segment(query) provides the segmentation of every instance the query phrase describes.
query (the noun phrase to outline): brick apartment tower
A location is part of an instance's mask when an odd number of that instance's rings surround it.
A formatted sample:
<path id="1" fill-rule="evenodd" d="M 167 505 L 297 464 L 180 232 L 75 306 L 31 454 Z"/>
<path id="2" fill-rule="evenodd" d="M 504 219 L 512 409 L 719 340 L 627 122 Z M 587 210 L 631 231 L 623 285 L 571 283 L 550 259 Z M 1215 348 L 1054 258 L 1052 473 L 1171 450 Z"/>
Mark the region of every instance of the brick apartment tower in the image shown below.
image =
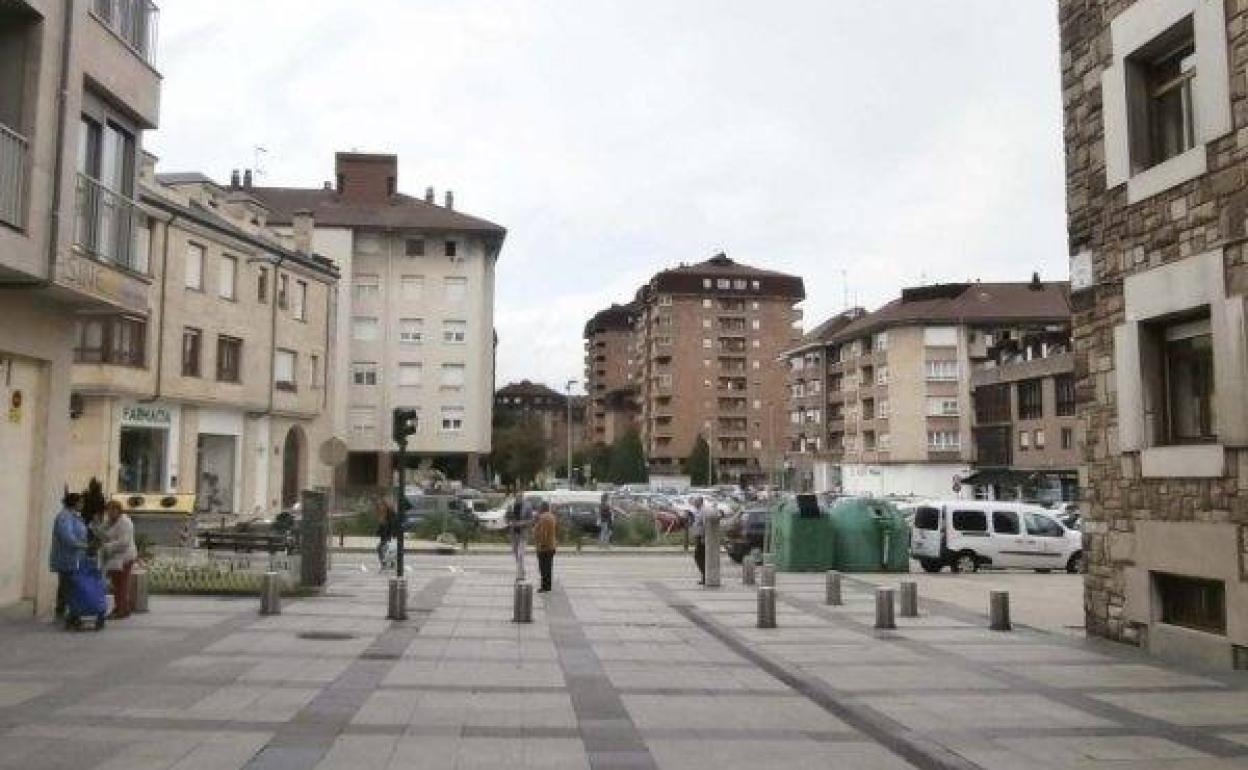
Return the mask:
<path id="1" fill-rule="evenodd" d="M 638 426 L 637 384 L 634 379 L 635 361 L 635 329 L 637 306 L 631 303 L 623 305 L 614 304 L 594 315 L 586 325 L 584 331 L 586 389 L 589 401 L 585 424 L 585 439 L 587 444 L 612 444 L 625 433 Z"/>
<path id="2" fill-rule="evenodd" d="M 782 352 L 794 346 L 801 338 L 799 303 L 806 297 L 802 278 L 738 264 L 721 253 L 705 262 L 662 271 L 638 291 L 637 360 L 642 436 L 652 474 L 682 474 L 699 433 L 710 441 L 717 480 L 727 483 L 758 484 L 771 482 L 782 463 L 784 439 L 785 370 L 775 363 Z"/>
<path id="3" fill-rule="evenodd" d="M 1140 645 L 1155 654 L 1227 668 L 1248 668 L 1248 327 L 1245 322 L 1248 155 L 1248 5 L 1221 0 L 1059 0 L 1061 55 L 1078 418 L 1086 431 L 1082 475 L 1088 567 L 1085 601 L 1088 632 Z"/>

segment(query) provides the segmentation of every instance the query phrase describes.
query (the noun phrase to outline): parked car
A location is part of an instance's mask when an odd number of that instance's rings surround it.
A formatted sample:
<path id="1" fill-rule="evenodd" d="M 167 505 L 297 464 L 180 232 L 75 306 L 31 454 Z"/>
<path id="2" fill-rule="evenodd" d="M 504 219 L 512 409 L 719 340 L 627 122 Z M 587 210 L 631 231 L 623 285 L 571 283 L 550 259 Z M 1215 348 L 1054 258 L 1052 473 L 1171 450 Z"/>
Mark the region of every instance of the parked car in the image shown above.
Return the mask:
<path id="1" fill-rule="evenodd" d="M 569 502 L 552 505 L 552 509 L 561 525 L 574 532 L 595 535 L 599 532 L 599 505 L 582 502 Z M 613 522 L 618 524 L 627 514 L 620 509 L 612 506 Z"/>
<path id="2" fill-rule="evenodd" d="M 927 502 L 916 508 L 912 527 L 911 552 L 926 572 L 938 572 L 946 565 L 954 572 L 976 572 L 982 567 L 1003 568 L 1028 568 L 1043 572 L 1059 569 L 1075 572 L 1082 570 L 1082 538 L 1080 533 L 1063 524 L 1054 513 L 1029 504 L 987 501 L 954 500 Z"/>
<path id="3" fill-rule="evenodd" d="M 731 559 L 736 563 L 741 563 L 748 554 L 755 549 L 764 550 L 766 530 L 773 512 L 770 507 L 754 505 L 746 508 L 727 518 L 724 524 L 724 546 Z"/>
<path id="4" fill-rule="evenodd" d="M 404 497 L 406 506 L 402 514 L 404 530 L 411 530 L 429 521 L 438 521 L 444 530 L 456 529 L 461 532 L 474 530 L 477 525 L 477 516 L 469 505 L 453 495 L 431 494 L 408 494 Z"/>

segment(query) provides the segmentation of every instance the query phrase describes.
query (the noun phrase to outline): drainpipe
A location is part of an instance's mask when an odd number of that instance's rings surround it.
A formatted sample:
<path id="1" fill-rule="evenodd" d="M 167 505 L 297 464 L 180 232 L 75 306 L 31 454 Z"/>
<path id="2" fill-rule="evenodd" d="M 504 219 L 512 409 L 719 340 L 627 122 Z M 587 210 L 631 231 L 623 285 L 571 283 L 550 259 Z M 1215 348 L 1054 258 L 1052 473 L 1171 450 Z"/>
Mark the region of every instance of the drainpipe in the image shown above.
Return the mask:
<path id="1" fill-rule="evenodd" d="M 279 303 L 278 298 L 280 283 L 279 275 L 281 267 L 285 260 L 284 255 L 279 255 L 276 260 L 271 262 L 273 266 L 274 291 L 271 314 L 269 367 L 268 405 L 266 409 L 261 416 L 267 417 L 272 415 L 275 403 L 275 368 L 276 334 L 277 312 Z"/>
<path id="2" fill-rule="evenodd" d="M 164 240 L 162 246 L 160 291 L 159 302 L 159 316 L 155 338 L 156 342 L 156 378 L 153 396 L 139 400 L 143 403 L 152 403 L 161 397 L 163 389 L 163 363 L 164 335 L 166 315 L 166 298 L 168 278 L 168 262 L 171 227 L 180 217 L 176 214 L 172 214 L 168 220 L 164 222 Z"/>

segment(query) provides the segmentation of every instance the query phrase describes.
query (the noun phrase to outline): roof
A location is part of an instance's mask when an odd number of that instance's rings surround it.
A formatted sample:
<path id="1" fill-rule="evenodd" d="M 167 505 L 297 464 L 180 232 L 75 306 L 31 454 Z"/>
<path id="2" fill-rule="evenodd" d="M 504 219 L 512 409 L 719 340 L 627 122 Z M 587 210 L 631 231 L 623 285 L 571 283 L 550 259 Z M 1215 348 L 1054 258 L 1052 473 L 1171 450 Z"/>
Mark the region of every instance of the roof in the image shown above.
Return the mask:
<path id="1" fill-rule="evenodd" d="M 561 400 L 565 399 L 564 395 L 541 383 L 535 383 L 527 379 L 519 382 L 509 383 L 496 391 L 496 397 L 502 396 L 517 397 L 545 397 Z"/>
<path id="2" fill-rule="evenodd" d="M 392 229 L 420 229 L 478 233 L 500 239 L 505 236 L 506 229 L 500 225 L 417 198 L 399 193 L 392 196 L 388 204 L 345 203 L 340 201 L 338 193 L 332 189 L 283 187 L 252 187 L 245 189 L 270 209 L 269 221 L 276 224 L 291 224 L 295 213 L 302 211 L 311 211 L 317 225 L 336 227 L 362 227 Z"/>
<path id="3" fill-rule="evenodd" d="M 745 295 L 784 296 L 800 300 L 805 298 L 804 282 L 801 277 L 770 270 L 762 269 L 736 262 L 722 252 L 707 260 L 691 265 L 684 265 L 659 272 L 650 280 L 649 287 L 657 291 L 680 293 L 700 293 L 706 290 L 703 279 L 731 278 L 751 281 L 745 289 L 732 289 Z M 715 287 L 716 294 L 726 290 Z M 758 281 L 759 288 L 754 288 L 753 281 Z"/>
<path id="4" fill-rule="evenodd" d="M 219 186 L 215 181 L 203 173 L 197 172 L 171 172 L 155 174 L 158 182 L 168 185 L 189 184 L 209 184 Z"/>
<path id="5" fill-rule="evenodd" d="M 929 323 L 974 324 L 1033 322 L 1070 322 L 1071 314 L 1069 282 L 1042 282 L 1037 279 L 1031 282 L 942 284 L 904 289 L 901 297 L 843 327 L 826 341 L 833 342 L 847 341 L 888 327 Z"/>
<path id="6" fill-rule="evenodd" d="M 622 305 L 613 303 L 610 307 L 598 312 L 587 322 L 584 331 L 584 337 L 588 337 L 601 332 L 611 330 L 632 330 L 634 318 L 638 311 L 637 303 L 629 303 Z"/>

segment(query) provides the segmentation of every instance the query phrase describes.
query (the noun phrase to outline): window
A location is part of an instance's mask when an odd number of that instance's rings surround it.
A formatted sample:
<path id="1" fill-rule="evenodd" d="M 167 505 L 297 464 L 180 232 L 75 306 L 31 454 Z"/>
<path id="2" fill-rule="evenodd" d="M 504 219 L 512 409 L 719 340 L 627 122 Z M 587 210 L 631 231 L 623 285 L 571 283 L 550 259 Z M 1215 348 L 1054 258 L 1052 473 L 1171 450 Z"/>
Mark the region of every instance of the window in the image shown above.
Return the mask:
<path id="1" fill-rule="evenodd" d="M 217 346 L 217 381 L 236 383 L 241 382 L 241 369 L 243 340 L 219 334 Z"/>
<path id="2" fill-rule="evenodd" d="M 702 281 L 703 289 L 711 289 L 713 284 L 712 285 L 712 280 L 708 278 L 704 278 Z"/>
<path id="3" fill-rule="evenodd" d="M 299 279 L 296 283 L 295 299 L 293 311 L 293 317 L 298 320 L 302 321 L 306 320 L 307 298 L 308 283 Z"/>
<path id="4" fill-rule="evenodd" d="M 877 418 L 882 419 L 888 418 L 890 413 L 890 404 L 888 399 L 881 399 L 877 402 L 876 413 Z"/>
<path id="5" fill-rule="evenodd" d="M 444 244 L 444 252 L 446 257 L 457 257 L 457 242 L 453 240 L 446 240 Z"/>
<path id="6" fill-rule="evenodd" d="M 1075 394 L 1074 379 L 1072 375 L 1066 374 L 1056 376 L 1054 380 L 1055 388 L 1056 416 L 1075 416 Z"/>
<path id="7" fill-rule="evenodd" d="M 862 400 L 861 404 L 862 420 L 873 420 L 876 416 L 874 399 L 867 398 Z"/>
<path id="8" fill-rule="evenodd" d="M 289 282 L 289 277 L 284 274 L 279 274 L 278 279 L 278 288 L 277 301 L 279 309 L 287 309 L 289 300 L 288 292 Z"/>
<path id="9" fill-rule="evenodd" d="M 291 391 L 296 391 L 297 354 L 293 351 L 284 349 L 277 349 L 275 353 L 274 366 L 274 377 L 276 390 Z"/>
<path id="10" fill-rule="evenodd" d="M 1039 419 L 1043 417 L 1043 398 L 1042 381 L 1038 379 L 1033 379 L 1020 382 L 1017 385 L 1018 411 L 1018 419 L 1022 420 Z"/>
<path id="11" fill-rule="evenodd" d="M 402 275 L 400 278 L 400 298 L 404 301 L 415 301 L 421 299 L 423 295 L 425 282 L 424 276 L 416 275 Z"/>
<path id="12" fill-rule="evenodd" d="M 925 362 L 926 379 L 940 381 L 950 381 L 958 379 L 958 365 L 957 361 L 951 360 L 929 360 Z"/>
<path id="13" fill-rule="evenodd" d="M 352 320 L 352 339 L 359 341 L 374 341 L 378 339 L 379 328 L 378 323 L 378 319 L 374 317 L 354 317 Z"/>
<path id="14" fill-rule="evenodd" d="M 205 255 L 205 250 L 203 246 L 193 243 L 188 243 L 185 255 L 185 267 L 184 284 L 185 288 L 197 291 L 203 291 L 203 274 Z"/>
<path id="15" fill-rule="evenodd" d="M 467 278 L 463 277 L 447 277 L 444 284 L 446 301 L 449 303 L 461 303 L 466 299 L 467 293 Z"/>
<path id="16" fill-rule="evenodd" d="M 223 256 L 219 264 L 219 275 L 218 296 L 224 299 L 235 300 L 236 294 L 237 258 L 230 256 Z"/>
<path id="17" fill-rule="evenodd" d="M 379 276 L 375 274 L 358 274 L 353 276 L 352 289 L 352 296 L 354 301 L 375 301 L 379 299 L 380 295 L 380 283 Z"/>
<path id="18" fill-rule="evenodd" d="M 182 376 L 191 377 L 201 377 L 201 353 L 202 331 L 196 328 L 186 327 L 183 332 L 182 347 Z"/>
<path id="19" fill-rule="evenodd" d="M 712 346 L 712 340 L 708 338 L 703 338 L 702 343 L 702 347 L 705 349 L 710 349 Z"/>
<path id="20" fill-rule="evenodd" d="M 423 368 L 421 363 L 400 363 L 398 371 L 398 385 L 401 387 L 420 387 L 422 383 Z"/>
<path id="21" fill-rule="evenodd" d="M 1127 61 L 1128 121 L 1132 170 L 1137 173 L 1183 153 L 1195 146 L 1193 111 L 1193 86 L 1197 76 L 1197 67 L 1192 20 L 1189 16 L 1131 55 Z"/>
<path id="22" fill-rule="evenodd" d="M 960 412 L 958 398 L 942 397 L 930 397 L 927 401 L 927 412 L 928 416 L 942 417 L 953 416 L 958 416 Z"/>
<path id="23" fill-rule="evenodd" d="M 352 434 L 357 435 L 364 435 L 373 433 L 376 428 L 376 413 L 374 407 L 351 407 L 349 410 L 349 423 Z"/>
<path id="24" fill-rule="evenodd" d="M 1221 635 L 1226 634 L 1226 612 L 1225 587 L 1223 581 L 1155 572 L 1151 575 L 1161 606 L 1161 622 Z"/>
<path id="25" fill-rule="evenodd" d="M 960 449 L 960 434 L 956 431 L 942 430 L 944 431 L 928 431 L 927 434 L 929 451 L 956 451 Z"/>
<path id="26" fill-rule="evenodd" d="M 874 431 L 863 431 L 863 447 L 864 451 L 872 452 L 876 450 L 876 435 Z"/>
<path id="27" fill-rule="evenodd" d="M 445 406 L 441 408 L 441 430 L 444 432 L 459 432 L 463 430 L 465 411 L 463 407 L 457 406 Z"/>
<path id="28" fill-rule="evenodd" d="M 663 294 L 657 296 L 657 304 L 662 307 L 672 306 L 673 301 L 671 295 Z"/>
<path id="29" fill-rule="evenodd" d="M 879 433 L 877 441 L 879 451 L 889 451 L 891 447 L 891 435 L 888 433 Z"/>
<path id="30" fill-rule="evenodd" d="M 716 288 L 720 290 L 726 290 L 731 289 L 731 279 L 721 278 L 716 280 Z"/>
<path id="31" fill-rule="evenodd" d="M 735 279 L 733 282 L 733 288 L 737 290 L 745 290 L 747 287 L 747 281 L 744 279 Z"/>
<path id="32" fill-rule="evenodd" d="M 1072 428 L 1062 428 L 1060 436 L 1061 448 L 1065 450 L 1074 449 L 1074 434 Z"/>
<path id="33" fill-rule="evenodd" d="M 1163 343 L 1164 369 L 1163 402 L 1165 411 L 1165 433 L 1168 444 L 1179 444 L 1215 441 L 1214 368 L 1211 326 L 1207 314 L 1204 318 L 1167 325 L 1159 330 Z"/>
<path id="34" fill-rule="evenodd" d="M 881 352 L 887 350 L 888 346 L 888 337 L 887 332 L 880 332 L 875 336 L 874 343 L 874 349 Z"/>
<path id="35" fill-rule="evenodd" d="M 257 301 L 261 303 L 267 303 L 268 287 L 268 270 L 264 268 L 260 268 L 257 275 Z"/>
<path id="36" fill-rule="evenodd" d="M 1019 523 L 1018 513 L 1009 512 L 996 511 L 992 513 L 992 527 L 994 532 L 999 535 L 1016 535 L 1021 534 Z"/>
<path id="37" fill-rule="evenodd" d="M 467 322 L 462 320 L 443 320 L 443 342 L 450 344 L 463 344 L 466 339 Z"/>
<path id="38" fill-rule="evenodd" d="M 1020 430 L 1018 434 L 1019 440 L 1019 449 L 1026 452 L 1030 447 L 1030 432 L 1026 430 Z"/>
<path id="39" fill-rule="evenodd" d="M 704 298 L 702 301 L 702 305 L 703 309 L 711 309 L 713 306 L 713 301 L 709 298 Z"/>
<path id="40" fill-rule="evenodd" d="M 702 318 L 702 329 L 710 329 L 712 324 L 710 318 Z"/>
<path id="41" fill-rule="evenodd" d="M 1011 418 L 1010 397 L 1011 386 L 1007 383 L 983 386 L 975 389 L 973 396 L 976 422 L 982 424 L 1009 422 Z"/>
<path id="42" fill-rule="evenodd" d="M 421 257 L 425 256 L 426 250 L 424 238 L 410 238 L 405 240 L 405 256 L 410 257 Z"/>
<path id="43" fill-rule="evenodd" d="M 122 317 L 87 317 L 77 323 L 77 340 L 73 360 L 77 363 L 94 363 L 141 367 L 145 366 L 146 321 L 140 318 Z"/>
<path id="44" fill-rule="evenodd" d="M 939 529 L 940 513 L 938 509 L 930 507 L 921 507 L 916 510 L 913 522 L 913 527 L 917 529 L 921 529 L 933 531 Z"/>
<path id="45" fill-rule="evenodd" d="M 442 364 L 441 371 L 440 387 L 445 390 L 457 390 L 462 389 L 465 383 L 465 365 L 457 363 Z"/>
<path id="46" fill-rule="evenodd" d="M 415 318 L 408 318 L 399 320 L 399 339 L 400 343 L 409 344 L 418 344 L 422 342 L 423 338 L 423 319 Z"/>
<path id="47" fill-rule="evenodd" d="M 313 353 L 310 357 L 310 366 L 311 372 L 310 385 L 311 389 L 315 390 L 320 388 L 321 371 L 320 368 L 320 357 Z"/>
<path id="48" fill-rule="evenodd" d="M 1043 450 L 1045 447 L 1046 439 L 1044 430 L 1036 429 L 1033 434 L 1033 445 L 1036 450 Z"/>
<path id="49" fill-rule="evenodd" d="M 360 386 L 375 386 L 379 383 L 378 367 L 375 362 L 354 362 L 352 365 L 352 384 Z"/>
<path id="50" fill-rule="evenodd" d="M 1025 513 L 1024 518 L 1027 534 L 1032 536 L 1060 538 L 1065 537 L 1065 531 L 1062 526 L 1049 516 L 1036 513 Z"/>
<path id="51" fill-rule="evenodd" d="M 987 533 L 988 529 L 987 515 L 982 511 L 968 510 L 954 510 L 951 516 L 951 523 L 954 530 L 965 533 Z"/>

